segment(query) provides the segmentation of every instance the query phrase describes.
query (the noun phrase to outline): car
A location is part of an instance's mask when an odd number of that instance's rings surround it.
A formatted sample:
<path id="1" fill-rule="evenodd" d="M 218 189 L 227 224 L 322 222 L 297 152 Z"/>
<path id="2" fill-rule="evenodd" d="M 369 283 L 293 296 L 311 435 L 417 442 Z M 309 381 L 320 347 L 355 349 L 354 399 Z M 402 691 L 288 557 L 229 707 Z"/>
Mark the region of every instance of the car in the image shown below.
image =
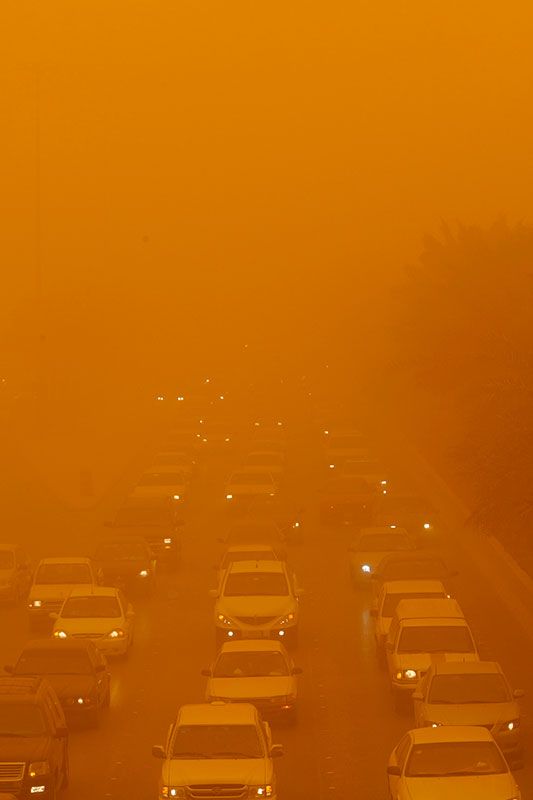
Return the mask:
<path id="1" fill-rule="evenodd" d="M 181 531 L 183 520 L 179 517 L 174 503 L 159 500 L 134 499 L 130 497 L 126 502 L 117 512 L 113 520 L 106 524 L 114 529 L 116 533 L 129 537 L 140 537 L 146 541 L 152 554 L 155 558 L 157 566 L 173 571 L 178 569 L 182 554 Z"/>
<path id="2" fill-rule="evenodd" d="M 457 601 L 450 599 L 401 600 L 394 613 L 385 647 L 390 684 L 395 705 L 398 710 L 403 708 L 405 698 L 410 698 L 418 682 L 425 674 L 435 659 L 446 661 L 479 661 L 479 654 L 469 626 Z"/>
<path id="3" fill-rule="evenodd" d="M 297 676 L 303 671 L 295 667 L 283 644 L 279 641 L 265 640 L 240 640 L 225 642 L 211 667 L 201 672 L 209 678 L 206 689 L 206 702 L 218 700 L 228 702 L 250 702 L 259 710 L 263 719 L 294 723 L 297 715 Z"/>
<path id="4" fill-rule="evenodd" d="M 489 731 L 482 727 L 460 726 L 445 726 L 436 728 L 429 727 L 414 729 L 405 734 L 390 756 L 387 769 L 390 800 L 448 800 L 453 797 L 457 800 L 521 800 L 521 793 L 500 749 Z"/>
<path id="5" fill-rule="evenodd" d="M 218 565 L 214 566 L 218 571 L 219 580 L 221 580 L 225 572 L 231 563 L 238 561 L 262 561 L 279 560 L 276 552 L 270 545 L 254 544 L 243 544 L 234 546 L 227 549 L 224 553 Z"/>
<path id="6" fill-rule="evenodd" d="M 139 536 L 115 536 L 102 541 L 97 545 L 94 556 L 95 562 L 98 564 L 106 586 L 117 586 L 130 594 L 152 594 L 155 589 L 156 573 L 156 560 L 150 548 L 145 539 Z"/>
<path id="7" fill-rule="evenodd" d="M 6 600 L 15 603 L 19 602 L 26 598 L 32 581 L 32 574 L 26 553 L 20 545 L 4 543 L 0 545 L 0 600 Z"/>
<path id="8" fill-rule="evenodd" d="M 239 435 L 235 432 L 235 425 L 230 422 L 216 422 L 202 419 L 199 430 L 198 437 L 201 449 L 211 453 L 215 453 L 219 452 L 224 453 L 234 446 Z"/>
<path id="9" fill-rule="evenodd" d="M 413 580 L 409 581 L 388 581 L 381 586 L 375 607 L 371 609 L 371 613 L 375 618 L 375 636 L 377 649 L 380 656 L 384 654 L 385 643 L 387 639 L 393 615 L 398 605 L 402 600 L 411 599 L 430 599 L 447 598 L 448 594 L 442 582 L 433 580 Z"/>
<path id="10" fill-rule="evenodd" d="M 161 498 L 171 500 L 181 506 L 185 505 L 188 498 L 189 488 L 187 474 L 170 466 L 160 468 L 156 471 L 145 472 L 141 477 L 137 485 L 130 496 L 135 499 L 142 499 Z"/>
<path id="11" fill-rule="evenodd" d="M 366 459 L 370 458 L 370 448 L 368 440 L 361 432 L 354 430 L 350 430 L 338 431 L 326 429 L 324 432 L 324 457 L 328 468 L 335 469 L 341 468 L 346 461 L 353 460 Z"/>
<path id="12" fill-rule="evenodd" d="M 277 494 L 278 488 L 276 481 L 270 472 L 241 469 L 230 476 L 225 486 L 225 496 L 227 507 L 231 509 L 247 510 L 265 502 L 268 504 Z"/>
<path id="13" fill-rule="evenodd" d="M 262 472 L 267 471 L 274 477 L 278 479 L 283 476 L 285 469 L 285 458 L 282 452 L 276 451 L 265 451 L 256 449 L 245 458 L 244 465 L 244 470 Z"/>
<path id="14" fill-rule="evenodd" d="M 101 581 L 102 577 L 96 566 L 89 558 L 80 557 L 43 558 L 38 564 L 28 598 L 28 604 L 29 622 L 32 629 L 37 628 L 44 623 L 48 625 L 50 621 L 50 613 L 59 611 L 65 599 L 76 586 L 88 587 L 98 585 Z"/>
<path id="15" fill-rule="evenodd" d="M 363 527 L 355 535 L 349 547 L 349 566 L 352 582 L 357 586 L 367 584 L 378 569 L 381 561 L 390 553 L 414 550 L 414 542 L 406 531 L 400 528 L 378 527 Z"/>
<path id="16" fill-rule="evenodd" d="M 327 480 L 318 494 L 319 512 L 322 523 L 348 522 L 362 524 L 371 522 L 374 504 L 378 495 L 378 491 L 375 486 L 367 482 L 364 478 L 335 476 Z"/>
<path id="17" fill-rule="evenodd" d="M 235 639 L 282 639 L 286 645 L 296 645 L 299 620 L 299 598 L 302 591 L 297 587 L 294 575 L 290 574 L 285 561 L 240 561 L 231 563 L 225 573 L 218 589 L 213 590 L 209 593 L 216 599 L 214 617 L 217 644 L 221 645 L 225 641 Z"/>
<path id="18" fill-rule="evenodd" d="M 339 471 L 341 476 L 345 478 L 362 478 L 370 485 L 374 487 L 380 494 L 386 494 L 389 489 L 389 480 L 385 468 L 376 460 L 361 459 L 363 460 L 348 460 L 343 463 Z M 328 470 L 337 470 L 335 464 L 328 465 Z"/>
<path id="19" fill-rule="evenodd" d="M 99 586 L 87 591 L 80 589 L 74 589 L 65 601 L 59 614 L 54 614 L 53 636 L 57 639 L 81 638 L 92 640 L 97 648 L 106 655 L 126 655 L 133 642 L 134 630 L 134 613 L 132 605 L 127 601 L 122 591 L 114 587 L 103 587 Z"/>
<path id="20" fill-rule="evenodd" d="M 191 457 L 190 453 L 178 450 L 179 451 L 163 451 L 156 454 L 153 459 L 149 472 L 158 472 L 163 468 L 170 468 L 183 474 L 187 480 L 190 480 L 196 468 L 196 461 Z"/>
<path id="21" fill-rule="evenodd" d="M 98 726 L 102 711 L 110 706 L 110 676 L 105 658 L 91 640 L 71 638 L 67 640 L 51 639 L 30 640 L 24 646 L 15 664 L 6 666 L 5 671 L 16 677 L 43 676 L 48 680 L 55 691 L 68 721 L 84 719 L 94 726 Z"/>
<path id="22" fill-rule="evenodd" d="M 409 550 L 390 553 L 382 559 L 372 572 L 371 577 L 374 606 L 381 586 L 385 581 L 410 580 L 441 580 L 446 587 L 449 594 L 453 594 L 450 589 L 450 585 L 454 577 L 458 574 L 456 570 L 449 566 L 440 554 L 424 550 Z"/>
<path id="23" fill-rule="evenodd" d="M 158 790 L 158 798 L 199 797 L 221 798 L 226 797 L 258 798 L 266 797 L 277 800 L 278 796 L 273 760 L 284 753 L 281 745 L 272 744 L 270 728 L 267 722 L 262 721 L 256 708 L 250 703 L 207 703 L 181 706 L 175 721 L 170 725 L 165 746 L 152 747 L 153 756 L 163 760 Z"/>
<path id="24" fill-rule="evenodd" d="M 44 677 L 0 677 L 0 773 L 2 777 L 1 787 L 3 792 L 10 792 L 23 800 L 29 800 L 38 796 L 54 798 L 59 790 L 67 787 L 69 780 L 69 748 L 67 724 L 62 707 L 49 681 Z"/>
<path id="25" fill-rule="evenodd" d="M 481 661 L 469 662 L 434 663 L 418 683 L 413 696 L 416 727 L 438 727 L 442 725 L 459 725 L 482 726 L 491 732 L 510 765 L 522 766 L 523 759 L 522 720 L 520 707 L 516 700 L 524 696 L 523 690 L 518 689 L 512 690 L 498 662 Z"/>
<path id="26" fill-rule="evenodd" d="M 389 525 L 394 524 L 404 528 L 421 543 L 431 543 L 439 533 L 439 515 L 432 503 L 422 496 L 408 493 L 397 493 L 393 494 L 389 492 L 380 498 L 376 505 L 374 521 L 378 525 Z"/>

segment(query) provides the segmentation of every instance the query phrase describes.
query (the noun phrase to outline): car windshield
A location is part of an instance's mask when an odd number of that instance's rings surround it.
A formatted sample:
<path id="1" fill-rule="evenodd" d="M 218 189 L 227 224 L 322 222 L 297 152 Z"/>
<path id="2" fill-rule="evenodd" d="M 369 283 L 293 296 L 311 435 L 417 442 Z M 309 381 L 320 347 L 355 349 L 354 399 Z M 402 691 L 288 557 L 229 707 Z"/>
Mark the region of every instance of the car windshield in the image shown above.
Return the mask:
<path id="1" fill-rule="evenodd" d="M 367 447 L 367 441 L 363 436 L 357 435 L 349 435 L 345 436 L 333 436 L 328 439 L 328 447 L 333 450 L 338 449 L 361 449 Z"/>
<path id="2" fill-rule="evenodd" d="M 116 618 L 121 616 L 120 606 L 116 597 L 110 596 L 89 596 L 85 597 L 72 597 L 66 600 L 61 611 L 61 617 L 66 619 L 83 618 Z"/>
<path id="3" fill-rule="evenodd" d="M 439 560 L 431 560 L 427 559 L 421 560 L 410 560 L 406 560 L 388 563 L 380 570 L 379 577 L 384 581 L 426 579 L 441 579 L 447 576 L 448 571 L 444 563 Z"/>
<path id="4" fill-rule="evenodd" d="M 489 775 L 507 773 L 508 769 L 496 745 L 489 741 L 475 741 L 473 742 L 445 742 L 417 744 L 413 746 L 406 764 L 405 771 L 406 777 L 456 777 Z"/>
<path id="5" fill-rule="evenodd" d="M 97 549 L 95 558 L 100 561 L 141 561 L 147 559 L 147 553 L 142 543 L 132 542 L 111 542 L 101 544 Z"/>
<path id="6" fill-rule="evenodd" d="M 224 591 L 224 595 L 228 597 L 245 596 L 287 596 L 289 593 L 287 581 L 284 574 L 275 572 L 255 572 L 247 573 L 243 572 L 230 574 L 227 579 Z"/>
<path id="7" fill-rule="evenodd" d="M 185 759 L 202 759 L 263 758 L 264 752 L 259 735 L 254 725 L 181 725 L 177 726 L 172 745 L 172 758 Z"/>
<path id="8" fill-rule="evenodd" d="M 60 563 L 56 564 L 43 564 L 38 568 L 35 579 L 35 583 L 40 585 L 45 584 L 51 585 L 64 584 L 90 584 L 93 582 L 90 568 L 87 564 L 65 563 Z"/>
<path id="9" fill-rule="evenodd" d="M 428 702 L 435 704 L 502 703 L 510 702 L 510 693 L 504 677 L 499 673 L 476 673 L 472 674 L 452 674 L 434 675 L 428 695 Z"/>
<path id="10" fill-rule="evenodd" d="M 464 625 L 421 625 L 404 627 L 400 635 L 397 651 L 399 653 L 475 653 L 475 647 L 469 629 Z"/>
<path id="11" fill-rule="evenodd" d="M 37 705 L 27 704 L 5 703 L 7 704 L 0 704 L 0 737 L 39 737 L 46 733 L 46 726 L 40 709 Z"/>
<path id="12" fill-rule="evenodd" d="M 47 651 L 43 649 L 23 652 L 15 666 L 15 675 L 43 675 L 66 674 L 92 674 L 92 667 L 88 655 L 84 652 L 74 652 L 67 650 L 62 652 L 57 648 Z"/>
<path id="13" fill-rule="evenodd" d="M 366 552 L 384 552 L 410 549 L 410 541 L 404 535 L 396 533 L 381 533 L 383 534 L 362 535 L 356 545 L 357 551 Z"/>
<path id="14" fill-rule="evenodd" d="M 381 616 L 386 617 L 392 617 L 400 601 L 410 599 L 432 599 L 445 598 L 446 594 L 443 592 L 422 593 L 422 592 L 391 593 L 387 594 L 384 600 L 381 612 Z"/>
<path id="15" fill-rule="evenodd" d="M 6 550 L 0 550 L 0 569 L 6 570 L 14 568 L 14 555 L 12 551 Z"/>
<path id="16" fill-rule="evenodd" d="M 288 665 L 282 653 L 278 652 L 240 652 L 238 653 L 222 653 L 216 663 L 212 677 L 219 678 L 277 677 L 289 675 Z"/>
<path id="17" fill-rule="evenodd" d="M 275 554 L 272 550 L 249 550 L 247 551 L 233 551 L 226 553 L 221 564 L 221 568 L 225 569 L 231 562 L 250 561 L 278 560 Z"/>
<path id="18" fill-rule="evenodd" d="M 140 486 L 170 486 L 184 483 L 183 473 L 179 472 L 166 472 L 164 473 L 148 473 L 142 476 L 138 484 Z"/>
<path id="19" fill-rule="evenodd" d="M 266 484 L 272 484 L 272 478 L 270 474 L 266 473 L 237 473 L 232 476 L 230 483 L 232 485 L 237 485 L 250 486 Z"/>
<path id="20" fill-rule="evenodd" d="M 126 507 L 118 511 L 113 524 L 118 527 L 172 527 L 174 523 L 174 515 L 169 509 L 163 508 L 146 508 Z"/>

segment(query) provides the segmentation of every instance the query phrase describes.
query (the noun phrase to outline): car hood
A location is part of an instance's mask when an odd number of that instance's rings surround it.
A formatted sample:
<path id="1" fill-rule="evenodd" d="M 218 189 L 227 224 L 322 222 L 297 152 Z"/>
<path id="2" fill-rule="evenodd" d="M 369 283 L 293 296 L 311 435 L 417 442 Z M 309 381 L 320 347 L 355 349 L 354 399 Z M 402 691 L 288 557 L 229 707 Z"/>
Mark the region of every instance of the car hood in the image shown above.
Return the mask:
<path id="1" fill-rule="evenodd" d="M 208 697 L 218 697 L 232 699 L 246 699 L 251 698 L 255 699 L 277 697 L 283 696 L 295 693 L 295 681 L 290 675 L 280 677 L 261 677 L 243 678 L 239 677 L 229 678 L 212 678 L 208 681 L 207 692 Z"/>
<path id="2" fill-rule="evenodd" d="M 468 800 L 505 800 L 517 796 L 517 791 L 515 782 L 510 774 L 497 775 L 477 776 L 446 778 L 402 778 L 402 787 L 398 794 L 399 800 L 450 800 L 451 795 L 460 798 L 468 798 Z"/>
<path id="3" fill-rule="evenodd" d="M 96 684 L 96 678 L 92 675 L 74 675 L 66 674 L 64 675 L 47 675 L 46 677 L 56 692 L 60 700 L 74 696 L 86 696 L 90 694 L 94 691 Z"/>
<path id="4" fill-rule="evenodd" d="M 258 758 L 254 759 L 196 759 L 192 760 L 180 759 L 173 759 L 167 760 L 163 768 L 163 784 L 176 786 L 191 785 L 196 783 L 205 784 L 216 784 L 233 783 L 251 785 L 260 785 L 272 782 L 272 768 L 270 760 Z"/>
<path id="5" fill-rule="evenodd" d="M 425 704 L 424 709 L 428 719 L 448 725 L 463 725 L 484 726 L 518 719 L 521 715 L 517 704 L 513 702 L 506 703 L 468 704 L 451 705 L 439 704 Z"/>
<path id="6" fill-rule="evenodd" d="M 72 590 L 90 591 L 92 584 L 82 584 L 78 585 L 74 584 L 60 584 L 56 585 L 52 584 L 33 584 L 30 591 L 29 596 L 29 600 L 38 599 L 44 600 L 49 599 L 63 599 L 67 597 Z"/>
<path id="7" fill-rule="evenodd" d="M 48 754 L 50 743 L 50 739 L 47 734 L 39 737 L 12 737 L 14 738 L 0 736 L 0 748 L 1 758 L 3 762 L 16 761 L 21 761 L 29 762 L 33 761 L 46 760 Z"/>
<path id="8" fill-rule="evenodd" d="M 293 611 L 295 606 L 295 602 L 291 596 L 278 596 L 248 597 L 225 597 L 220 599 L 216 606 L 216 613 L 221 612 L 230 617 L 274 616 L 281 616 L 285 614 L 289 611 Z"/>
<path id="9" fill-rule="evenodd" d="M 395 661 L 398 667 L 402 669 L 407 669 L 412 668 L 418 670 L 423 670 L 434 664 L 453 662 L 469 662 L 478 661 L 480 657 L 475 653 L 435 653 L 431 654 L 425 653 L 416 653 L 412 654 L 406 653 L 395 654 Z"/>
<path id="10" fill-rule="evenodd" d="M 67 619 L 60 617 L 54 622 L 54 630 L 62 630 L 69 634 L 106 634 L 116 628 L 125 628 L 125 621 L 122 617 L 114 618 Z"/>

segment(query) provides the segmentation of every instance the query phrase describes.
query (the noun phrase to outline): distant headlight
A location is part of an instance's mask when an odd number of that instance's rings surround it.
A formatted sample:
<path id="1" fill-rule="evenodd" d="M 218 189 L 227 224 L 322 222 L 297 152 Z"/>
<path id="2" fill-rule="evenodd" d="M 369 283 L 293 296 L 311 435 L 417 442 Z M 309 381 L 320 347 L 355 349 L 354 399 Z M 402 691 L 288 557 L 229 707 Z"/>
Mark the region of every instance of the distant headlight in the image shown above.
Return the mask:
<path id="1" fill-rule="evenodd" d="M 361 571 L 366 574 L 369 574 L 372 570 L 371 565 L 367 564 L 362 564 L 361 567 Z"/>
<path id="2" fill-rule="evenodd" d="M 185 798 L 186 796 L 184 787 L 176 787 L 162 786 L 161 788 L 160 797 L 165 799 L 168 798 Z"/>
<path id="3" fill-rule="evenodd" d="M 227 494 L 226 497 L 227 500 L 232 500 L 233 498 L 233 494 Z"/>
<path id="4" fill-rule="evenodd" d="M 382 486 L 386 486 L 387 484 L 387 480 L 381 480 L 380 482 Z"/>
<path id="5" fill-rule="evenodd" d="M 143 569 L 138 573 L 139 577 L 148 577 L 149 573 L 149 570 L 145 569 Z"/>
<path id="6" fill-rule="evenodd" d="M 266 797 L 271 797 L 273 793 L 273 789 L 272 785 L 266 784 L 268 785 L 252 786 L 250 788 L 251 794 L 249 796 L 259 798 Z"/>
<path id="7" fill-rule="evenodd" d="M 64 630 L 57 630 L 53 632 L 53 636 L 56 638 L 61 639 L 66 639 L 68 635 Z"/>
<path id="8" fill-rule="evenodd" d="M 42 606 L 42 601 L 40 600 L 34 600 L 29 602 L 29 607 L 32 608 L 41 608 Z"/>
<path id="9" fill-rule="evenodd" d="M 425 725 L 427 727 L 437 728 L 442 726 L 442 723 L 428 720 L 426 720 Z"/>
<path id="10" fill-rule="evenodd" d="M 515 719 L 503 724 L 503 728 L 509 731 L 512 731 L 517 729 L 520 725 L 520 721 L 519 719 Z"/>
<path id="11" fill-rule="evenodd" d="M 125 634 L 124 630 L 123 630 L 119 628 L 118 629 L 114 629 L 108 633 L 107 637 L 113 639 L 124 638 Z"/>
<path id="12" fill-rule="evenodd" d="M 401 680 L 414 681 L 417 677 L 417 671 L 408 667 L 407 669 L 396 672 L 396 679 Z"/>
<path id="13" fill-rule="evenodd" d="M 174 500 L 181 500 L 181 495 L 179 494 L 174 494 L 172 496 Z"/>
<path id="14" fill-rule="evenodd" d="M 431 528 L 431 524 L 429 522 L 425 522 L 423 525 L 424 529 L 428 530 L 429 529 Z"/>
<path id="15" fill-rule="evenodd" d="M 164 538 L 163 543 L 164 541 L 164 544 L 168 545 L 172 544 L 172 538 Z"/>
<path id="16" fill-rule="evenodd" d="M 30 763 L 28 772 L 29 772 L 30 777 L 34 777 L 49 774 L 50 770 L 48 761 L 36 761 L 31 763 Z"/>
<path id="17" fill-rule="evenodd" d="M 335 464 L 329 464 L 329 468 L 332 469 L 336 468 L 335 467 Z"/>

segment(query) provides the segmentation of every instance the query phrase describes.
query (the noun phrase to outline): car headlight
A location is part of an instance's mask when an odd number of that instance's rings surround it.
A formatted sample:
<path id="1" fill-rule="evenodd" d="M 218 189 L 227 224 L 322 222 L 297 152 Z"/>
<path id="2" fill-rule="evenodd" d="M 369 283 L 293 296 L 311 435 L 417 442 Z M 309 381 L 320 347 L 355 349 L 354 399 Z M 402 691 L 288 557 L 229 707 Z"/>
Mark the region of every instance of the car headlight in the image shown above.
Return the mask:
<path id="1" fill-rule="evenodd" d="M 366 574 L 369 574 L 372 570 L 372 569 L 371 565 L 365 563 L 361 565 L 361 571 Z"/>
<path id="2" fill-rule="evenodd" d="M 217 623 L 220 625 L 230 627 L 235 627 L 235 624 L 231 618 L 226 617 L 224 614 L 220 613 L 218 614 L 217 615 Z"/>
<path id="3" fill-rule="evenodd" d="M 172 544 L 172 538 L 163 538 L 165 539 L 163 541 L 165 545 L 169 545 Z"/>
<path id="4" fill-rule="evenodd" d="M 181 499 L 181 495 L 177 494 L 175 494 L 174 493 L 173 498 L 175 501 L 179 501 Z"/>
<path id="5" fill-rule="evenodd" d="M 442 723 L 434 721 L 426 720 L 424 724 L 425 724 L 426 727 L 430 727 L 434 728 L 441 727 L 442 725 Z"/>
<path id="6" fill-rule="evenodd" d="M 184 787 L 179 787 L 161 786 L 160 798 L 185 798 L 186 796 Z"/>
<path id="7" fill-rule="evenodd" d="M 147 569 L 143 569 L 138 573 L 139 577 L 144 577 L 142 578 L 148 577 L 149 573 L 149 570 Z"/>
<path id="8" fill-rule="evenodd" d="M 335 468 L 335 464 L 329 464 L 329 469 L 333 469 Z"/>
<path id="9" fill-rule="evenodd" d="M 380 483 L 382 486 L 386 486 L 387 484 L 387 480 L 381 480 Z"/>
<path id="10" fill-rule="evenodd" d="M 67 638 L 68 635 L 66 631 L 62 630 L 55 630 L 53 633 L 54 638 L 63 639 Z"/>
<path id="11" fill-rule="evenodd" d="M 228 500 L 232 500 L 233 498 L 233 494 L 229 493 L 230 494 L 226 494 L 226 499 Z"/>
<path id="12" fill-rule="evenodd" d="M 41 608 L 42 606 L 42 601 L 38 599 L 37 599 L 29 602 L 29 608 Z"/>
<path id="13" fill-rule="evenodd" d="M 43 775 L 48 775 L 50 771 L 49 762 L 45 760 L 41 761 L 31 762 L 28 770 L 30 777 L 42 776 Z"/>
<path id="14" fill-rule="evenodd" d="M 294 612 L 289 612 L 278 620 L 275 627 L 282 627 L 293 624 L 295 621 L 295 616 L 296 616 Z"/>
<path id="15" fill-rule="evenodd" d="M 252 786 L 250 788 L 250 797 L 253 798 L 271 797 L 273 794 L 273 786 L 269 784 L 264 784 L 266 785 Z"/>
<path id="16" fill-rule="evenodd" d="M 94 699 L 89 696 L 80 696 L 75 699 L 76 704 L 80 706 L 86 706 L 91 705 L 93 704 L 93 700 Z"/>
<path id="17" fill-rule="evenodd" d="M 431 529 L 431 523 L 427 522 L 426 521 L 423 525 L 423 527 L 426 531 L 427 530 Z"/>
<path id="18" fill-rule="evenodd" d="M 408 669 L 401 670 L 396 673 L 396 679 L 401 680 L 414 681 L 417 677 L 417 671 L 411 668 L 406 668 Z"/>
<path id="19" fill-rule="evenodd" d="M 516 730 L 519 728 L 520 724 L 520 720 L 519 719 L 515 719 L 508 722 L 503 723 L 501 727 L 504 729 L 502 730 L 511 731 Z"/>
<path id="20" fill-rule="evenodd" d="M 124 630 L 120 629 L 121 628 L 117 628 L 112 630 L 107 634 L 107 637 L 113 639 L 124 638 L 125 634 Z"/>

